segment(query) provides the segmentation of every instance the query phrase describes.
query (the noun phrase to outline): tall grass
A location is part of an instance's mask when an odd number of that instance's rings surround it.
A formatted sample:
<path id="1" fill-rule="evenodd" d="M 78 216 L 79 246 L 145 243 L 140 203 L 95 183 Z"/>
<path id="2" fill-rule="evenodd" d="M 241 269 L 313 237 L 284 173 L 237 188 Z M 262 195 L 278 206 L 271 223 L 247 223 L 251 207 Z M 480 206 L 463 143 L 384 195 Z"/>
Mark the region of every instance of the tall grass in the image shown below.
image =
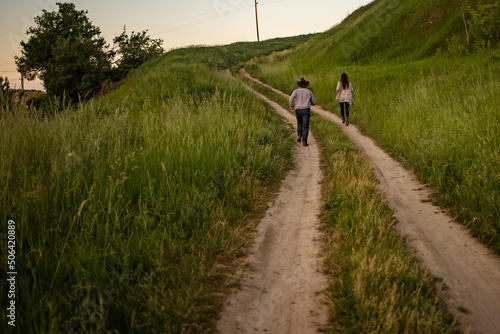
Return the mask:
<path id="1" fill-rule="evenodd" d="M 461 59 L 434 59 L 406 67 L 405 72 L 409 74 L 406 82 L 401 80 L 390 81 L 387 86 L 396 96 L 390 97 L 380 89 L 367 89 L 366 98 L 360 99 L 364 105 L 360 110 L 359 124 L 362 128 L 374 134 L 380 143 L 418 173 L 421 180 L 430 184 L 438 193 L 437 204 L 449 207 L 459 220 L 465 223 L 475 235 L 479 237 L 496 252 L 500 252 L 500 130 L 500 91 L 498 51 L 491 54 L 488 53 L 469 57 L 466 62 Z M 370 88 L 375 82 L 385 78 L 388 73 L 372 73 L 368 76 L 361 75 Z M 390 101 L 388 108 L 382 108 L 384 95 L 386 101 Z M 369 110 L 378 110 L 378 116 Z"/>
<path id="2" fill-rule="evenodd" d="M 341 73 L 346 72 L 354 85 L 356 105 L 351 109 L 351 121 L 407 166 L 418 174 L 420 180 L 430 184 L 436 191 L 436 204 L 449 208 L 450 212 L 496 253 L 500 254 L 500 142 L 499 124 L 500 110 L 500 49 L 483 50 L 467 56 L 455 57 L 445 53 L 450 36 L 462 33 L 464 28 L 459 8 L 450 0 L 412 2 L 379 0 L 357 10 L 339 25 L 301 45 L 292 52 L 281 53 L 281 57 L 270 56 L 263 59 L 255 59 L 246 67 L 255 76 L 285 92 L 291 92 L 297 79 L 304 76 L 309 80 L 320 105 L 337 113 L 339 108 L 334 99 L 334 90 Z"/>
<path id="3" fill-rule="evenodd" d="M 336 125 L 316 115 L 312 115 L 311 128 L 321 148 L 323 169 L 325 173 L 323 188 L 324 207 L 321 216 L 322 227 L 325 233 L 324 250 L 326 257 L 326 266 L 331 278 L 328 296 L 330 303 L 330 322 L 333 333 L 454 333 L 456 329 L 456 322 L 446 309 L 436 290 L 442 288 L 437 281 L 420 267 L 417 261 L 407 248 L 405 241 L 392 227 L 395 222 L 395 218 L 378 189 L 377 181 L 373 178 L 372 169 L 365 157 Z M 247 82 L 257 90 L 287 107 L 287 99 L 252 82 Z"/>
<path id="4" fill-rule="evenodd" d="M 17 322 L 14 331 L 20 333 L 102 333 L 106 332 L 137 333 L 198 333 L 211 330 L 213 318 L 220 306 L 220 294 L 227 283 L 231 268 L 223 266 L 240 256 L 253 226 L 252 217 L 263 202 L 267 189 L 291 163 L 291 142 L 286 140 L 291 130 L 267 107 L 226 76 L 198 64 L 167 61 L 167 56 L 151 66 L 135 72 L 118 90 L 106 97 L 41 120 L 22 108 L 0 113 L 0 214 L 3 223 L 11 219 L 16 222 L 17 252 Z M 6 247 L 2 238 L 2 258 L 6 259 Z M 6 318 L 2 316 L 1 327 L 7 329 Z"/>
<path id="5" fill-rule="evenodd" d="M 314 133 L 321 138 L 324 169 L 328 171 L 324 187 L 325 209 L 322 219 L 327 235 L 328 268 L 333 268 L 333 282 L 329 290 L 334 311 L 331 317 L 332 327 L 339 333 L 455 333 L 455 321 L 447 312 L 444 304 L 437 296 L 434 279 L 419 267 L 418 263 L 406 248 L 406 242 L 391 228 L 395 218 L 379 192 L 370 167 L 365 160 L 364 156 L 335 125 L 316 116 L 312 121 Z"/>
<path id="6" fill-rule="evenodd" d="M 409 168 L 417 173 L 421 181 L 430 184 L 436 191 L 436 203 L 446 207 L 478 237 L 500 255 L 500 134 L 499 130 L 500 104 L 500 69 L 499 65 L 500 53 L 498 49 L 461 57 L 435 56 L 419 61 L 396 64 L 389 63 L 373 65 L 332 65 L 330 69 L 321 68 L 317 71 L 310 71 L 311 63 L 294 66 L 293 54 L 277 64 L 273 61 L 262 60 L 251 64 L 248 69 L 267 83 L 289 92 L 293 89 L 294 81 L 303 76 L 308 79 L 320 105 L 338 114 L 339 108 L 334 99 L 335 86 L 342 72 L 347 72 L 354 86 L 356 104 L 351 111 L 351 121 Z"/>

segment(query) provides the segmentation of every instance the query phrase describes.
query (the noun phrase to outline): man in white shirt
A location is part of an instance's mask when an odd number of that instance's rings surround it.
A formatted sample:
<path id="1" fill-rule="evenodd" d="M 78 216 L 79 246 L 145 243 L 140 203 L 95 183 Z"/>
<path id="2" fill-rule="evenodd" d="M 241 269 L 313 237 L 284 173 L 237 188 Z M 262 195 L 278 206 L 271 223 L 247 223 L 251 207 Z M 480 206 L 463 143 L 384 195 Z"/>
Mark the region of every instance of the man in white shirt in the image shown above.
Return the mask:
<path id="1" fill-rule="evenodd" d="M 309 81 L 307 81 L 302 77 L 297 83 L 300 88 L 295 90 L 290 97 L 289 103 L 291 110 L 295 112 L 297 120 L 297 124 L 298 142 L 302 142 L 304 146 L 308 146 L 307 142 L 309 129 L 310 111 L 311 105 L 315 105 L 316 101 L 314 96 L 312 92 L 308 89 Z"/>

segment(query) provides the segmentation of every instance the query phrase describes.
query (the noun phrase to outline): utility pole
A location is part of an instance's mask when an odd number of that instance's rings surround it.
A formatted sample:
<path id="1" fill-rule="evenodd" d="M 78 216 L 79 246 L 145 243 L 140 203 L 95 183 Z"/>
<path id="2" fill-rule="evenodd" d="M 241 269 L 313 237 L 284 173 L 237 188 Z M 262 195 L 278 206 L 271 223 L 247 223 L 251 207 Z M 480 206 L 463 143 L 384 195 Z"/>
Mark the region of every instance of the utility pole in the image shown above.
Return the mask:
<path id="1" fill-rule="evenodd" d="M 260 42 L 259 33 L 258 21 L 257 6 L 258 3 L 257 0 L 255 0 L 255 8 L 256 20 L 257 36 L 257 41 Z"/>

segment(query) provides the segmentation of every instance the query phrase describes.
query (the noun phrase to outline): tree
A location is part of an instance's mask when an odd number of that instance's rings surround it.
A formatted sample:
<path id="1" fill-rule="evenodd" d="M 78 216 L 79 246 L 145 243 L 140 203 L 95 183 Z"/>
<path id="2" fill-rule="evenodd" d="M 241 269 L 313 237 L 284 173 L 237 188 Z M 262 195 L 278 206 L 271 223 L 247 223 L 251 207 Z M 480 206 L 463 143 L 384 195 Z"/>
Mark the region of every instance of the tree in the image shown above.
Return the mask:
<path id="1" fill-rule="evenodd" d="M 140 33 L 131 32 L 130 38 L 126 32 L 126 26 L 124 26 L 122 34 L 114 38 L 113 42 L 119 48 L 116 52 L 119 58 L 116 62 L 118 68 L 124 77 L 130 70 L 138 67 L 144 63 L 162 54 L 164 50 L 161 45 L 163 41 L 160 39 L 151 39 L 150 36 L 146 35 L 147 30 Z"/>
<path id="2" fill-rule="evenodd" d="M 468 10 L 471 17 L 471 32 L 474 39 L 475 47 L 479 49 L 483 48 L 487 48 L 497 43 L 500 39 L 500 0 L 479 0 L 476 6 L 469 6 Z"/>
<path id="3" fill-rule="evenodd" d="M 47 94 L 59 96 L 65 94 L 73 100 L 89 98 L 97 92 L 111 69 L 111 60 L 114 52 L 106 51 L 106 41 L 100 35 L 100 29 L 92 24 L 87 15 L 88 11 L 78 11 L 73 3 L 56 3 L 59 8 L 58 12 L 50 12 L 43 10 L 42 15 L 34 18 L 37 26 L 29 28 L 26 35 L 30 36 L 27 42 L 21 41 L 22 56 L 16 58 L 17 70 L 24 75 L 26 79 L 32 80 L 38 77 L 43 81 Z"/>

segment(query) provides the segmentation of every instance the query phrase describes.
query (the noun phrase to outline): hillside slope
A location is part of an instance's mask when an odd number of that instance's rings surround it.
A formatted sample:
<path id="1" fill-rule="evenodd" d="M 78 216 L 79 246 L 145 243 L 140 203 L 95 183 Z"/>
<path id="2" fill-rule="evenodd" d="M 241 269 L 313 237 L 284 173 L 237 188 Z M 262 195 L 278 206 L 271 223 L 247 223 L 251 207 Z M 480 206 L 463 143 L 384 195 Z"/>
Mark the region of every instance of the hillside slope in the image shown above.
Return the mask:
<path id="1" fill-rule="evenodd" d="M 0 107 L 0 214 L 10 234 L 15 233 L 15 246 L 10 247 L 10 261 L 15 248 L 16 290 L 15 310 L 19 320 L 9 333 L 208 333 L 214 316 L 220 307 L 222 294 L 230 283 L 226 278 L 232 266 L 215 266 L 216 263 L 229 263 L 241 256 L 254 226 L 253 218 L 266 203 L 272 187 L 291 164 L 290 130 L 274 112 L 218 70 L 277 49 L 293 47 L 307 36 L 255 43 L 238 43 L 227 46 L 190 48 L 172 51 L 135 70 L 110 94 L 44 118 L 39 112 L 16 105 L 11 109 Z M 2 238 L 0 256 L 7 261 L 7 238 Z M 8 317 L 1 317 L 0 328 L 8 328 Z M 0 294 L 7 296 L 7 284 L 1 284 Z"/>
<path id="2" fill-rule="evenodd" d="M 323 34 L 317 36 L 301 47 L 300 52 L 303 56 L 297 58 L 303 60 L 310 59 L 312 63 L 327 65 L 342 63 L 364 63 L 378 61 L 406 61 L 420 59 L 434 54 L 440 49 L 446 49 L 446 41 L 454 31 L 463 29 L 463 24 L 460 19 L 460 8 L 457 0 L 421 0 L 417 1 L 389 0 L 377 0 L 358 9 L 341 23 Z"/>
<path id="3" fill-rule="evenodd" d="M 493 47 L 476 51 L 472 48 L 460 55 L 447 51 L 451 38 L 465 33 L 459 2 L 455 0 L 423 1 L 377 0 L 359 9 L 337 26 L 322 34 L 316 36 L 293 51 L 281 52 L 248 64 L 246 68 L 255 77 L 285 92 L 291 92 L 296 85 L 295 80 L 305 77 L 309 80 L 319 104 L 337 113 L 339 108 L 334 99 L 336 85 L 342 72 L 347 73 L 354 87 L 356 104 L 351 110 L 351 121 L 411 170 L 415 171 L 421 180 L 435 188 L 435 203 L 450 210 L 453 216 L 496 252 L 500 253 L 500 143 L 500 49 Z"/>

